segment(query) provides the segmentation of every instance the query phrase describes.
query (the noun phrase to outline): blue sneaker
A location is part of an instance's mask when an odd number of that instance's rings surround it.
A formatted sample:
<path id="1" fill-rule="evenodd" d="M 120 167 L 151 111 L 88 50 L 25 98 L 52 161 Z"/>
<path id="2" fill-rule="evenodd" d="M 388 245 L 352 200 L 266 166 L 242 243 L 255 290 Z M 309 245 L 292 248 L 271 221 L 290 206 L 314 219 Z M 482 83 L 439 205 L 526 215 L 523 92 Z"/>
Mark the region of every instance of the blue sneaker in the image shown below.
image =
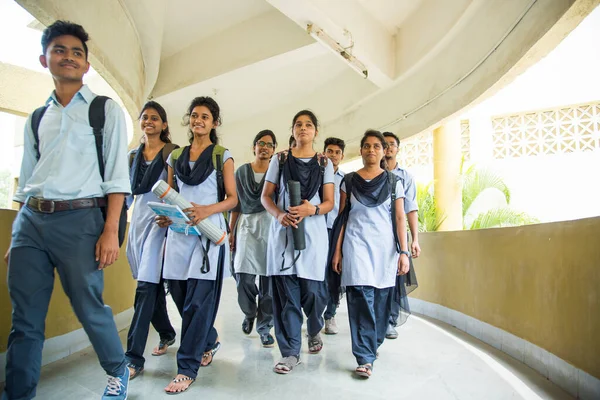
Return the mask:
<path id="1" fill-rule="evenodd" d="M 103 395 L 102 400 L 126 400 L 127 398 L 128 387 L 130 376 L 129 368 L 126 367 L 123 375 L 116 377 L 108 376 L 108 383 Z"/>

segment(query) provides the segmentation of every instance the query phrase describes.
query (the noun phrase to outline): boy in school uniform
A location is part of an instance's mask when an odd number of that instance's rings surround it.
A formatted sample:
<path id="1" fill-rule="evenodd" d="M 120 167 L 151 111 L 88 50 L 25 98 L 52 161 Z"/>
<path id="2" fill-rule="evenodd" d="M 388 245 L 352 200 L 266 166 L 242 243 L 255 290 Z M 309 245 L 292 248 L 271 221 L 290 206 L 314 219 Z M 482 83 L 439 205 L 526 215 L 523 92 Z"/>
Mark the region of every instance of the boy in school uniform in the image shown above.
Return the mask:
<path id="1" fill-rule="evenodd" d="M 324 143 L 324 154 L 332 163 L 334 170 L 334 209 L 326 215 L 327 225 L 328 230 L 330 233 L 334 222 L 338 214 L 339 209 L 340 191 L 340 186 L 345 174 L 339 169 L 339 165 L 344 158 L 345 142 L 341 139 L 333 137 L 328 137 Z M 330 297 L 324 314 L 325 324 L 324 334 L 333 335 L 339 332 L 335 318 L 338 305 L 340 299 L 334 299 Z M 332 274 L 333 270 L 328 268 L 327 274 Z"/>
<path id="2" fill-rule="evenodd" d="M 127 153 L 127 137 L 124 115 L 117 103 L 109 99 L 104 106 L 105 121 L 102 140 L 103 165 L 99 164 L 95 138 L 89 119 L 90 105 L 96 96 L 83 82 L 83 76 L 89 69 L 87 41 L 89 36 L 80 25 L 64 21 L 56 21 L 45 29 L 42 38 L 43 54 L 39 56 L 41 64 L 49 69 L 56 87 L 48 99 L 35 137 L 30 116 L 24 128 L 24 153 L 18 187 L 14 199 L 22 205 L 13 225 L 11 246 L 6 256 L 8 263 L 8 287 L 13 309 L 11 330 L 8 342 L 5 389 L 2 400 L 35 398 L 41 367 L 45 322 L 53 287 L 55 268 L 76 315 L 89 338 L 109 381 L 102 400 L 124 400 L 127 396 L 129 373 L 111 309 L 103 303 L 103 269 L 116 262 L 119 251 L 119 223 L 125 195 L 130 193 Z M 70 391 L 68 385 L 64 388 L 66 396 Z M 104 166 L 103 178 L 100 170 Z"/>
<path id="3" fill-rule="evenodd" d="M 394 134 L 390 132 L 384 132 L 383 135 L 388 145 L 385 155 L 385 159 L 388 169 L 397 175 L 405 191 L 404 209 L 408 223 L 412 241 L 410 245 L 410 269 L 413 269 L 412 259 L 420 256 L 421 251 L 418 238 L 418 207 L 416 195 L 416 185 L 413 177 L 409 172 L 398 165 L 396 159 L 399 148 L 399 138 Z M 400 303 L 396 302 L 395 297 L 392 303 L 389 323 L 385 337 L 388 339 L 395 339 L 399 336 L 396 329 L 400 315 L 401 310 Z"/>

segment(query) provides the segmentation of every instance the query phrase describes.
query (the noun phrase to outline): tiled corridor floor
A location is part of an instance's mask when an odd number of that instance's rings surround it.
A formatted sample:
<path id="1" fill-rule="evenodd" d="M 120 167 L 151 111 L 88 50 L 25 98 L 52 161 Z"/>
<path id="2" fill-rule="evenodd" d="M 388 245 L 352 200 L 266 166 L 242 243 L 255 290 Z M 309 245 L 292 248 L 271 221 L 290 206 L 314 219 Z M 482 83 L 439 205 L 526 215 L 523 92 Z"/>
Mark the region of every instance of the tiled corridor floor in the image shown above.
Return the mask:
<path id="1" fill-rule="evenodd" d="M 505 354 L 446 324 L 412 315 L 406 324 L 399 329 L 400 335 L 397 340 L 386 340 L 380 351 L 380 358 L 375 364 L 373 376 L 367 381 L 353 377 L 355 362 L 351 352 L 349 328 L 344 300 L 337 316 L 340 333 L 334 336 L 323 335 L 325 345 L 320 355 L 309 355 L 304 341 L 301 364 L 288 376 L 272 373 L 272 367 L 279 357 L 277 347 L 270 349 L 261 348 L 257 333 L 246 336 L 241 331 L 242 314 L 237 305 L 234 280 L 230 278 L 226 280 L 216 326 L 223 345 L 211 366 L 201 369 L 197 380 L 186 393 L 179 395 L 179 399 L 359 399 L 425 399 L 429 400 L 460 399 L 486 400 L 501 399 L 571 399 L 572 397 L 528 367 Z M 37 398 L 45 400 L 72 400 L 99 399 L 107 382 L 92 349 L 88 348 L 67 358 L 43 367 Z M 176 345 L 163 357 L 151 357 L 150 352 L 157 341 L 157 335 L 152 328 L 147 348 L 146 370 L 143 375 L 131 382 L 128 399 L 146 400 L 170 398 L 162 390 L 176 374 Z M 180 317 L 171 301 L 169 310 L 174 326 L 180 325 Z M 122 331 L 121 336 L 125 342 L 126 331 Z"/>

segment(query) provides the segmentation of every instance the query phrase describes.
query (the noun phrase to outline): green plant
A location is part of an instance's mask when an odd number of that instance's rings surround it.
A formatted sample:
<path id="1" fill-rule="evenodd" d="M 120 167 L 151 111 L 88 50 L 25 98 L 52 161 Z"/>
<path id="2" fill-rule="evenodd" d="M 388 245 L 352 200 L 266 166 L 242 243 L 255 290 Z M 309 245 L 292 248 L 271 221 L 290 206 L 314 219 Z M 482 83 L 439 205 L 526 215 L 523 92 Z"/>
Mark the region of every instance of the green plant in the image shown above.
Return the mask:
<path id="1" fill-rule="evenodd" d="M 480 213 L 470 225 L 471 226 L 463 228 L 470 230 L 498 227 L 518 226 L 523 225 L 537 223 L 540 221 L 539 220 L 525 213 L 513 210 L 507 207 L 496 208 Z"/>
<path id="2" fill-rule="evenodd" d="M 510 190 L 500 175 L 488 169 L 479 169 L 474 166 L 469 167 L 465 172 L 461 165 L 461 177 L 463 182 L 462 197 L 462 207 L 463 229 L 468 230 L 498 227 L 516 226 L 540 222 L 538 219 L 523 212 L 515 211 L 509 207 L 511 196 Z M 424 232 L 437 230 L 445 218 L 435 206 L 435 198 L 432 189 L 433 181 L 428 184 L 417 184 L 417 199 L 419 207 L 419 229 Z M 467 218 L 473 214 L 472 207 L 476 199 L 484 192 L 490 190 L 501 192 L 506 205 L 501 207 L 494 207 L 478 213 L 474 218 Z"/>
<path id="3" fill-rule="evenodd" d="M 441 214 L 436 208 L 432 191 L 433 181 L 427 184 L 417 183 L 417 200 L 419 209 L 418 213 L 419 231 L 422 232 L 437 231 L 444 219 Z"/>

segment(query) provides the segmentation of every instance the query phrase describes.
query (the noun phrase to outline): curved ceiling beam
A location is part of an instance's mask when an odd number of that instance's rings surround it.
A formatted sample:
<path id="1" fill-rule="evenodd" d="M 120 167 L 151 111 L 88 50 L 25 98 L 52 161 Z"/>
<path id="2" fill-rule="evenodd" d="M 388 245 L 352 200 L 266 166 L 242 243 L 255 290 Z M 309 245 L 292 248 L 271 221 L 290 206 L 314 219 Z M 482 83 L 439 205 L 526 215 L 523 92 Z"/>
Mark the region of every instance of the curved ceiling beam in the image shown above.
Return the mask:
<path id="1" fill-rule="evenodd" d="M 323 0 L 266 0 L 274 7 L 305 30 L 308 24 L 315 24 L 336 41 L 344 47 L 354 46 L 348 51 L 366 66 L 368 71 L 368 79 L 380 88 L 389 87 L 393 82 L 395 66 L 395 38 L 383 25 L 354 0 L 339 1 Z"/>
<path id="2" fill-rule="evenodd" d="M 149 96 L 155 85 L 159 75 L 161 53 L 167 3 L 166 0 L 146 0 L 142 2 L 135 0 L 124 0 L 124 4 L 129 15 L 134 24 L 140 46 L 143 59 L 145 78 L 144 87 L 142 95 L 144 100 Z"/>
<path id="3" fill-rule="evenodd" d="M 350 145 L 350 151 L 357 151 L 360 138 L 366 129 L 376 128 L 394 131 L 402 138 L 421 132 L 467 106 L 483 94 L 507 73 L 564 15 L 566 19 L 576 18 L 580 21 L 593 8 L 590 4 L 598 1 L 581 0 L 570 10 L 574 0 L 530 0 L 526 2 L 519 1 L 485 0 L 485 7 L 472 8 L 468 21 L 461 21 L 462 30 L 456 33 L 449 43 L 409 76 L 388 90 L 380 91 L 333 121 L 328 121 L 324 128 L 331 134 L 345 138 Z M 560 41 L 558 37 L 553 43 L 552 48 Z M 582 7 L 587 8 L 587 12 L 581 12 Z"/>
<path id="4" fill-rule="evenodd" d="M 278 12 L 274 10 L 258 16 L 212 36 L 198 41 L 172 56 L 162 60 L 159 77 L 152 93 L 152 97 L 159 97 L 192 85 L 253 64 L 272 57 L 287 53 L 314 43 L 312 38 L 293 24 Z"/>

